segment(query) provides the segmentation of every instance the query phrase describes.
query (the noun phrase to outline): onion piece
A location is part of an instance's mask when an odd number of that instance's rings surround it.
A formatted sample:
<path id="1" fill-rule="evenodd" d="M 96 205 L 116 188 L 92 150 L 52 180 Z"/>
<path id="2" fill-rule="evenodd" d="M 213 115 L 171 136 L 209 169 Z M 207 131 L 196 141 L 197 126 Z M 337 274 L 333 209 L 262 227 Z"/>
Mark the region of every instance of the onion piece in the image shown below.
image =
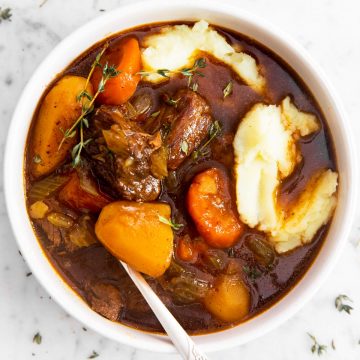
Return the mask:
<path id="1" fill-rule="evenodd" d="M 86 247 L 98 242 L 94 230 L 94 225 L 91 221 L 90 217 L 87 215 L 83 215 L 78 221 L 71 229 L 69 233 L 69 238 L 72 243 L 78 247 Z"/>
<path id="2" fill-rule="evenodd" d="M 66 215 L 61 213 L 55 212 L 53 212 L 47 216 L 47 220 L 52 224 L 57 227 L 62 228 L 71 228 L 74 224 L 74 223 L 73 219 Z"/>
<path id="3" fill-rule="evenodd" d="M 36 201 L 36 202 L 32 204 L 29 208 L 29 214 L 31 218 L 36 219 L 43 219 L 48 211 L 49 209 L 49 207 L 42 201 Z"/>
<path id="4" fill-rule="evenodd" d="M 36 182 L 32 186 L 29 191 L 29 198 L 31 202 L 34 202 L 44 200 L 66 183 L 70 178 L 67 176 L 55 175 L 51 175 L 41 180 Z"/>

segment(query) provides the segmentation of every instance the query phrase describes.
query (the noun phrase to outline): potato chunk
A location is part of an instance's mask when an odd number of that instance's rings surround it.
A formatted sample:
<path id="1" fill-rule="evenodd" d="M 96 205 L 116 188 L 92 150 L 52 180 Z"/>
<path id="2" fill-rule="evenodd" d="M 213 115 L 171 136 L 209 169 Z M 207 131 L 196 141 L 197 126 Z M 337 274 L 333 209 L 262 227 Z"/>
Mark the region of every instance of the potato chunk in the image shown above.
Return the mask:
<path id="1" fill-rule="evenodd" d="M 218 280 L 213 290 L 209 292 L 204 302 L 206 309 L 216 317 L 221 320 L 227 322 L 233 322 L 241 320 L 249 313 L 250 305 L 250 296 L 249 291 L 238 275 L 223 275 Z"/>
<path id="2" fill-rule="evenodd" d="M 109 251 L 116 257 L 141 272 L 149 275 L 155 277 L 161 276 L 169 266 L 173 250 L 173 233 L 170 225 L 162 223 L 159 219 L 159 215 L 165 218 L 170 218 L 171 210 L 169 205 L 162 203 L 140 203 L 125 201 L 118 201 L 105 206 L 102 210 L 95 226 L 95 231 L 98 238 Z"/>
<path id="3" fill-rule="evenodd" d="M 64 160 L 68 152 L 76 143 L 76 136 L 67 139 L 59 150 L 59 146 L 63 138 L 63 131 L 71 127 L 80 115 L 82 106 L 80 101 L 77 100 L 77 96 L 84 90 L 86 82 L 85 78 L 77 76 L 63 76 L 52 88 L 45 97 L 40 108 L 35 126 L 31 143 L 32 154 L 31 169 L 33 176 L 37 178 L 50 173 Z M 92 86 L 88 84 L 86 91 L 93 96 Z M 85 107 L 89 100 L 84 96 L 83 100 Z"/>

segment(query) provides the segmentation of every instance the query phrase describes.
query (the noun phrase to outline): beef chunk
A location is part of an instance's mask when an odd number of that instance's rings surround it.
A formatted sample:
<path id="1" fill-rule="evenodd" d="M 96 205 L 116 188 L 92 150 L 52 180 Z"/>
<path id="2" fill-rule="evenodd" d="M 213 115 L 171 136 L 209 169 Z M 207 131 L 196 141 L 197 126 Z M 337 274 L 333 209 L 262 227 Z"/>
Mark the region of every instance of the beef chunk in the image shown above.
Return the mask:
<path id="1" fill-rule="evenodd" d="M 86 134 L 87 137 L 96 139 L 89 144 L 86 150 L 90 157 L 90 161 L 97 177 L 101 179 L 117 193 L 117 197 L 121 197 L 128 200 L 141 201 L 149 201 L 157 199 L 161 190 L 161 178 L 153 170 L 152 164 L 153 156 L 157 154 L 163 145 L 160 133 L 150 134 L 143 131 L 137 123 L 126 118 L 120 108 L 115 107 L 101 106 L 97 111 L 93 119 L 94 124 L 93 129 L 91 134 Z M 109 193 L 113 196 L 113 191 Z"/>
<path id="2" fill-rule="evenodd" d="M 89 291 L 87 294 L 87 300 L 92 309 L 98 313 L 112 321 L 116 321 L 119 317 L 121 311 L 123 307 L 123 301 L 119 291 L 114 285 L 99 282 L 90 285 Z"/>
<path id="3" fill-rule="evenodd" d="M 173 121 L 170 132 L 167 138 L 168 150 L 169 148 L 168 165 L 169 169 L 174 170 L 183 162 L 185 158 L 193 152 L 200 144 L 208 134 L 212 120 L 209 106 L 201 96 L 195 92 L 188 89 L 180 89 L 173 98 L 179 99 L 176 108 L 177 112 Z M 187 151 L 182 150 L 184 142 L 186 142 Z"/>

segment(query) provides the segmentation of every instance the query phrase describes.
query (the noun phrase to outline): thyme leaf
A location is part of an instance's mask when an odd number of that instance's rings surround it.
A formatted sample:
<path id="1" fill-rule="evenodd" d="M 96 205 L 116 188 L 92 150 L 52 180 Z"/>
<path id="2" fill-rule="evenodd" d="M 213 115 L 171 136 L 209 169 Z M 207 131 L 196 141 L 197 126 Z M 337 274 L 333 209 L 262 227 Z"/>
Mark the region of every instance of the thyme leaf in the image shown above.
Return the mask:
<path id="1" fill-rule="evenodd" d="M 189 87 L 192 91 L 197 92 L 198 90 L 198 85 L 199 87 L 198 83 L 194 82 L 193 83 L 189 85 Z"/>
<path id="2" fill-rule="evenodd" d="M 344 304 L 344 301 L 351 302 L 353 301 L 345 294 L 341 294 L 337 296 L 335 300 L 335 307 L 339 312 L 344 311 L 348 314 L 350 315 L 352 310 L 353 310 L 353 307 L 348 304 Z"/>
<path id="3" fill-rule="evenodd" d="M 42 337 L 38 331 L 34 336 L 33 339 L 33 343 L 35 343 L 39 345 L 40 345 L 42 341 Z"/>
<path id="4" fill-rule="evenodd" d="M 176 99 L 176 100 L 169 96 L 170 95 L 165 94 L 163 98 L 166 104 L 168 104 L 168 105 L 176 107 L 178 102 L 179 102 L 180 98 Z"/>
<path id="5" fill-rule="evenodd" d="M 232 94 L 233 90 L 233 82 L 230 80 L 223 90 L 223 97 L 224 99 Z"/>
<path id="6" fill-rule="evenodd" d="M 310 337 L 313 342 L 313 343 L 311 347 L 311 352 L 314 354 L 318 354 L 316 355 L 320 356 L 325 352 L 327 351 L 327 346 L 319 343 L 318 342 L 315 336 L 309 333 L 307 333 L 309 337 Z"/>
<path id="7" fill-rule="evenodd" d="M 262 273 L 258 270 L 256 266 L 249 266 L 245 265 L 244 267 L 243 265 L 243 270 L 246 275 L 247 275 L 249 279 L 253 281 L 260 277 Z"/>
<path id="8" fill-rule="evenodd" d="M 11 10 L 10 8 L 6 8 L 2 9 L 0 6 L 0 24 L 3 21 L 7 21 L 5 20 L 11 21 L 12 13 L 11 14 Z"/>
<path id="9" fill-rule="evenodd" d="M 33 162 L 37 164 L 39 164 L 43 161 L 42 160 L 39 154 L 35 154 L 33 157 Z"/>
<path id="10" fill-rule="evenodd" d="M 93 350 L 92 354 L 87 358 L 90 359 L 94 359 L 98 357 L 100 355 L 95 351 Z"/>
<path id="11" fill-rule="evenodd" d="M 172 227 L 174 230 L 178 230 L 185 225 L 182 224 L 179 224 L 175 223 L 170 219 L 168 219 L 160 215 L 158 217 L 160 222 L 161 222 Z"/>
<path id="12" fill-rule="evenodd" d="M 184 139 L 181 143 L 181 151 L 186 155 L 188 155 L 189 146 L 187 142 Z"/>
<path id="13" fill-rule="evenodd" d="M 157 111 L 153 113 L 150 115 L 150 117 L 155 118 L 160 114 L 160 111 Z"/>

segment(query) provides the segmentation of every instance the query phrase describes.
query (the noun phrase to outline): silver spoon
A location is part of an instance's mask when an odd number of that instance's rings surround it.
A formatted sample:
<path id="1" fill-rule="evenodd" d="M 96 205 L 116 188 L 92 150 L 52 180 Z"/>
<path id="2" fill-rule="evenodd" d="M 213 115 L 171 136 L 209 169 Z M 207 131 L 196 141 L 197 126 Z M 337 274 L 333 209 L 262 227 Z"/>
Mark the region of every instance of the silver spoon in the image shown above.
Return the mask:
<path id="1" fill-rule="evenodd" d="M 134 270 L 124 262 L 120 261 L 126 271 L 145 299 L 161 324 L 174 345 L 182 357 L 187 360 L 208 360 L 207 356 L 199 350 L 193 341 L 155 293 L 140 273 Z"/>

